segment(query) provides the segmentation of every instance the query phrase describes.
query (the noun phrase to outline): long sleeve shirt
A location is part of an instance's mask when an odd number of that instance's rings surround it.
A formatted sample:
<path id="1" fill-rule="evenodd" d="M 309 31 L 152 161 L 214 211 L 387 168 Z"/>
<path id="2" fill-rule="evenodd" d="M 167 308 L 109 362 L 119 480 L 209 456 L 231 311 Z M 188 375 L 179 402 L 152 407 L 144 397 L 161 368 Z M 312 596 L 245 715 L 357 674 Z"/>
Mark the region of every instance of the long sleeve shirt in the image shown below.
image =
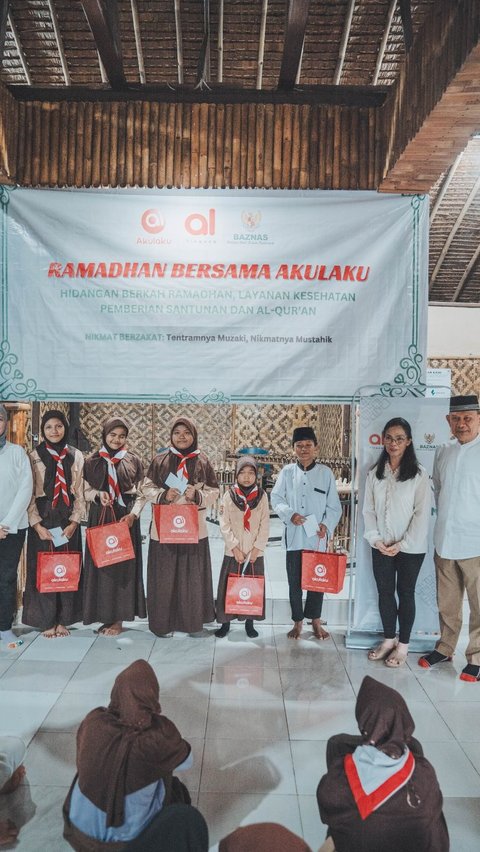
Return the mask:
<path id="1" fill-rule="evenodd" d="M 387 545 L 399 542 L 401 551 L 407 553 L 426 553 L 428 546 L 428 534 L 433 502 L 429 476 L 426 470 L 420 466 L 420 471 L 414 478 L 404 481 L 399 481 L 387 462 L 385 466 L 384 478 L 378 480 L 375 468 L 370 470 L 367 476 L 363 509 L 365 528 L 364 536 L 373 548 L 378 540 Z"/>
<path id="2" fill-rule="evenodd" d="M 327 538 L 331 537 L 340 519 L 342 511 L 332 471 L 326 465 L 313 463 L 306 470 L 296 462 L 285 466 L 280 472 L 271 494 L 271 506 L 285 524 L 285 543 L 287 550 L 325 550 L 327 543 Z M 323 523 L 327 528 L 329 535 L 321 540 L 316 534 L 308 537 L 302 525 L 296 526 L 290 520 L 295 513 L 305 516 L 314 515 L 318 524 Z"/>
<path id="3" fill-rule="evenodd" d="M 28 525 L 27 509 L 32 496 L 33 486 L 31 467 L 25 450 L 20 446 L 7 441 L 0 451 L 0 526 L 8 528 L 9 533 L 17 533 L 19 529 L 25 529 Z"/>
<path id="4" fill-rule="evenodd" d="M 225 544 L 225 556 L 233 556 L 233 547 L 238 547 L 244 554 L 249 554 L 254 547 L 263 553 L 268 542 L 269 530 L 269 510 L 267 494 L 263 494 L 261 499 L 257 506 L 252 510 L 249 523 L 250 530 L 245 530 L 243 522 L 244 514 L 234 503 L 228 491 L 222 497 L 219 520 L 220 528 Z"/>
<path id="5" fill-rule="evenodd" d="M 433 475 L 434 490 L 437 508 L 437 516 L 434 533 L 434 541 L 436 552 L 444 559 L 466 559 L 480 556 L 480 434 L 476 439 L 463 445 L 456 441 L 443 445 L 437 449 L 434 462 Z"/>
<path id="6" fill-rule="evenodd" d="M 85 507 L 83 474 L 84 458 L 80 450 L 74 449 L 74 460 L 72 465 L 71 474 L 72 479 L 70 491 L 73 501 L 72 509 L 69 516 L 70 521 L 80 524 L 85 514 Z M 36 499 L 44 496 L 45 466 L 35 449 L 30 454 L 30 459 L 34 477 L 34 492 L 28 508 L 28 517 L 29 523 L 32 527 L 37 523 L 42 522 L 42 518 L 37 507 Z"/>

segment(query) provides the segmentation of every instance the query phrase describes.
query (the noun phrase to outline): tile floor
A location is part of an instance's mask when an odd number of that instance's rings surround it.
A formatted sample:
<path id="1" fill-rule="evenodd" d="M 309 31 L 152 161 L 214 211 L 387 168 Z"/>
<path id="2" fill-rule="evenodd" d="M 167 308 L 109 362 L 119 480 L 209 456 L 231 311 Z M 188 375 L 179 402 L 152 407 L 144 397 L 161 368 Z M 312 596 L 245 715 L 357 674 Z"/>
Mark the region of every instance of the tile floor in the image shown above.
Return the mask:
<path id="1" fill-rule="evenodd" d="M 142 622 L 135 623 L 117 639 L 96 636 L 92 629 L 79 626 L 68 639 L 49 641 L 24 627 L 25 644 L 16 652 L 0 650 L 0 732 L 22 737 L 28 745 L 25 783 L 14 795 L 0 798 L 0 819 L 6 818 L 6 811 L 21 828 L 17 849 L 21 852 L 54 852 L 71 848 L 62 839 L 61 806 L 75 770 L 75 734 L 80 721 L 91 708 L 106 704 L 115 676 L 137 657 L 149 660 L 160 681 L 162 710 L 174 721 L 194 750 L 194 767 L 182 776 L 209 825 L 211 850 L 217 849 L 219 839 L 238 825 L 259 821 L 278 821 L 304 837 L 315 852 L 326 836 L 316 806 L 315 789 L 325 769 L 325 744 L 330 735 L 342 731 L 355 732 L 354 703 L 363 676 L 368 673 L 398 689 L 406 698 L 416 723 L 416 733 L 436 771 L 444 794 L 452 851 L 479 852 L 480 838 L 480 685 L 465 684 L 458 680 L 466 637 L 453 665 L 428 672 L 417 667 L 417 654 L 398 672 L 367 661 L 365 651 L 345 649 L 342 627 L 333 628 L 331 641 L 319 644 L 306 629 L 304 639 L 294 643 L 286 638 L 287 624 L 276 623 L 275 612 L 286 611 L 287 601 L 277 599 L 269 604 L 269 622 L 262 623 L 258 640 L 247 640 L 242 625 L 235 625 L 226 639 L 216 640 L 211 626 L 200 639 L 178 634 L 170 639 L 156 639 Z M 279 546 L 267 549 L 268 582 L 284 583 L 282 550 Z M 215 576 L 221 561 L 220 543 L 214 530 L 211 540 Z"/>

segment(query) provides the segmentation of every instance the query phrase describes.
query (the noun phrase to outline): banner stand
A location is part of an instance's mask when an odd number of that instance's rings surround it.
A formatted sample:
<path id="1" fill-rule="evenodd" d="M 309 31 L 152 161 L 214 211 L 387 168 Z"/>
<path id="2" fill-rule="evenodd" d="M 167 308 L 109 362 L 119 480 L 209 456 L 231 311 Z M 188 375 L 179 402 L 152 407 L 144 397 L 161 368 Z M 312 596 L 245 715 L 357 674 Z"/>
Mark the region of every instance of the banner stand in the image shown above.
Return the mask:
<path id="1" fill-rule="evenodd" d="M 383 633 L 379 631 L 353 628 L 354 606 L 354 590 L 357 561 L 358 500 L 355 496 L 359 491 L 356 487 L 358 446 L 357 409 L 362 397 L 383 397 L 380 387 L 367 385 L 358 389 L 353 396 L 351 402 L 351 509 L 350 566 L 348 598 L 347 629 L 345 635 L 345 647 L 349 649 L 369 649 L 382 639 Z M 414 632 L 411 637 L 409 645 L 409 650 L 414 653 L 423 653 L 431 651 L 439 637 L 439 633 L 433 632 Z M 391 388 L 388 396 L 425 398 L 425 386 L 409 385 L 403 385 L 394 389 L 392 395 Z M 447 388 L 449 395 L 451 388 Z"/>

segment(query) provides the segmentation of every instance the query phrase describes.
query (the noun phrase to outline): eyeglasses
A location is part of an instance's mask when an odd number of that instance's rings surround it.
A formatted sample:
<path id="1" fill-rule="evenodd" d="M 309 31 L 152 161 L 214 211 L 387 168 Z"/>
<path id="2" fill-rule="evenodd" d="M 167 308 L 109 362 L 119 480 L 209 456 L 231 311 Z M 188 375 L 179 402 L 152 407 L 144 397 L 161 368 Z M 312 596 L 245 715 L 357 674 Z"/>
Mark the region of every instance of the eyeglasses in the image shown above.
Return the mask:
<path id="1" fill-rule="evenodd" d="M 408 440 L 409 440 L 406 436 L 396 438 L 388 435 L 384 437 L 384 443 L 386 443 L 400 445 L 404 443 Z"/>

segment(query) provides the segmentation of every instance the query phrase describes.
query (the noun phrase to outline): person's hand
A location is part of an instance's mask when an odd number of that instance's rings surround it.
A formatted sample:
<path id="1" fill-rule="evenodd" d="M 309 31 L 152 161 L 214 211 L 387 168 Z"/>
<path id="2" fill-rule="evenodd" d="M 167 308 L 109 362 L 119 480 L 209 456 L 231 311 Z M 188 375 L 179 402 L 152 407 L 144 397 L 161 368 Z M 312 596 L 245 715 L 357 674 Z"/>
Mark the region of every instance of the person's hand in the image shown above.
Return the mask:
<path id="1" fill-rule="evenodd" d="M 19 832 L 19 830 L 13 822 L 9 819 L 0 821 L 0 845 L 12 845 L 16 842 Z"/>
<path id="2" fill-rule="evenodd" d="M 4 539 L 8 536 L 9 532 L 9 528 L 6 526 L 0 526 L 0 540 Z"/>
<path id="3" fill-rule="evenodd" d="M 101 505 L 105 507 L 107 506 L 111 506 L 112 505 L 112 501 L 108 492 L 102 491 L 99 492 L 99 497 Z"/>
<path id="4" fill-rule="evenodd" d="M 317 536 L 320 538 L 324 538 L 328 535 L 328 531 L 326 526 L 322 523 L 320 523 L 317 530 Z"/>
<path id="5" fill-rule="evenodd" d="M 120 518 L 120 523 L 126 523 L 130 529 L 132 527 L 136 519 L 136 515 L 134 513 L 130 513 L 125 515 Z"/>
<path id="6" fill-rule="evenodd" d="M 386 546 L 382 540 L 378 540 L 375 544 L 375 548 L 379 550 L 379 552 L 383 554 L 384 555 L 388 556 L 393 555 L 389 552 L 389 548 L 387 545 Z"/>
<path id="7" fill-rule="evenodd" d="M 169 503 L 173 503 L 177 501 L 181 495 L 178 489 L 173 488 L 169 488 L 165 493 L 165 500 Z"/>
<path id="8" fill-rule="evenodd" d="M 246 556 L 240 548 L 234 546 L 233 551 L 233 555 L 237 562 L 242 564 L 245 560 Z"/>
<path id="9" fill-rule="evenodd" d="M 194 486 L 192 485 L 188 485 L 184 493 L 184 496 L 187 502 L 193 503 L 196 502 L 195 498 L 196 494 L 196 490 Z"/>
<path id="10" fill-rule="evenodd" d="M 256 559 L 260 556 L 262 555 L 262 551 L 261 551 L 254 547 L 251 552 L 250 557 L 250 561 L 255 564 Z"/>
<path id="11" fill-rule="evenodd" d="M 71 538 L 75 532 L 78 526 L 77 522 L 71 521 L 63 530 L 63 534 L 66 538 L 71 539 Z"/>
<path id="12" fill-rule="evenodd" d="M 34 525 L 34 528 L 38 535 L 41 540 L 46 541 L 53 541 L 53 537 L 48 529 L 47 529 L 39 522 Z"/>
<path id="13" fill-rule="evenodd" d="M 304 524 L 306 520 L 306 516 L 304 516 L 298 513 L 294 513 L 291 517 L 290 522 L 296 526 L 299 526 Z"/>
<path id="14" fill-rule="evenodd" d="M 400 544 L 399 542 L 395 542 L 390 545 L 386 547 L 386 555 L 390 556 L 392 557 L 397 555 L 400 551 Z"/>

